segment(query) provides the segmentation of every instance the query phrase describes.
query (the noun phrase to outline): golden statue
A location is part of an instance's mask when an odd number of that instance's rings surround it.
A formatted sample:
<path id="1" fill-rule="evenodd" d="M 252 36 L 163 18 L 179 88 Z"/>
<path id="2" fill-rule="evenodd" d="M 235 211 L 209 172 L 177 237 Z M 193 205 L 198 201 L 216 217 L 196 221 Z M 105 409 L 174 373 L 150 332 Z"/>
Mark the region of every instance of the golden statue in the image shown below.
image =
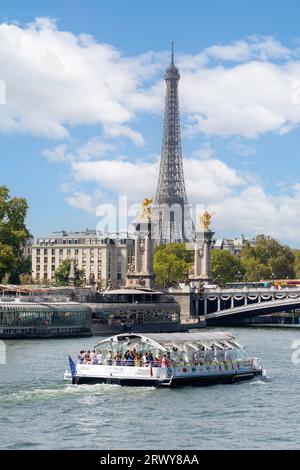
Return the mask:
<path id="1" fill-rule="evenodd" d="M 214 214 L 211 214 L 206 211 L 204 211 L 200 216 L 200 225 L 204 230 L 208 230 L 211 223 L 212 215 Z"/>
<path id="2" fill-rule="evenodd" d="M 140 217 L 142 221 L 146 221 L 147 222 L 151 220 L 151 206 L 153 202 L 152 198 L 145 198 L 144 203 L 143 201 L 142 207 L 140 213 Z"/>

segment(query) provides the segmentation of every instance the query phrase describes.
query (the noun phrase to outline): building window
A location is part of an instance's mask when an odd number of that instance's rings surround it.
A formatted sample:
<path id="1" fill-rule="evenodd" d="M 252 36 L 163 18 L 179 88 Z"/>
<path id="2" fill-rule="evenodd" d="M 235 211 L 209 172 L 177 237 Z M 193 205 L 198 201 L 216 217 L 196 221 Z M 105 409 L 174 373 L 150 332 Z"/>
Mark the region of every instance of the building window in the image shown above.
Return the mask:
<path id="1" fill-rule="evenodd" d="M 52 271 L 55 271 L 55 265 L 52 265 Z"/>
<path id="2" fill-rule="evenodd" d="M 63 249 L 59 249 L 59 255 L 63 255 Z"/>
<path id="3" fill-rule="evenodd" d="M 47 263 L 48 261 L 48 257 L 44 257 L 44 263 Z"/>
<path id="4" fill-rule="evenodd" d="M 55 257 L 52 257 L 52 263 L 55 263 Z"/>
<path id="5" fill-rule="evenodd" d="M 36 260 L 37 263 L 40 263 L 40 257 L 37 257 Z"/>
<path id="6" fill-rule="evenodd" d="M 54 254 L 55 256 L 55 249 L 53 249 L 51 251 L 53 256 Z"/>
<path id="7" fill-rule="evenodd" d="M 36 251 L 37 255 L 40 255 L 40 249 L 37 249 Z"/>
<path id="8" fill-rule="evenodd" d="M 47 249 L 44 249 L 44 255 L 47 255 Z"/>
<path id="9" fill-rule="evenodd" d="M 36 265 L 36 270 L 39 271 L 40 271 L 40 265 Z"/>

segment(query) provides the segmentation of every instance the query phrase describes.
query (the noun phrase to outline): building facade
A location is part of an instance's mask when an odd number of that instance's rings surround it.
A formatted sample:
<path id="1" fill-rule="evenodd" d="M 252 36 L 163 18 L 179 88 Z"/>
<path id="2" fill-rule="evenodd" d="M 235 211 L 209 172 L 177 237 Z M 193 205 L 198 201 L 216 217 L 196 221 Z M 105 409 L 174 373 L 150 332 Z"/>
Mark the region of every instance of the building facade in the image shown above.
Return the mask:
<path id="1" fill-rule="evenodd" d="M 248 239 L 242 236 L 242 237 L 237 238 L 223 239 L 219 239 L 214 242 L 213 247 L 214 249 L 221 250 L 226 250 L 230 252 L 231 254 L 239 256 L 241 253 L 244 245 L 247 243 L 251 244 L 249 245 L 254 247 L 256 242 L 255 239 Z"/>
<path id="2" fill-rule="evenodd" d="M 127 234 L 108 237 L 101 236 L 95 231 L 87 230 L 84 232 L 55 232 L 47 237 L 38 238 L 31 248 L 32 254 L 32 277 L 34 282 L 54 281 L 55 277 L 55 271 L 65 259 L 73 259 L 80 270 L 84 270 L 87 285 L 92 276 L 98 286 L 104 289 L 109 285 L 113 287 L 125 286 L 128 267 L 132 262 L 134 254 L 134 239 Z"/>

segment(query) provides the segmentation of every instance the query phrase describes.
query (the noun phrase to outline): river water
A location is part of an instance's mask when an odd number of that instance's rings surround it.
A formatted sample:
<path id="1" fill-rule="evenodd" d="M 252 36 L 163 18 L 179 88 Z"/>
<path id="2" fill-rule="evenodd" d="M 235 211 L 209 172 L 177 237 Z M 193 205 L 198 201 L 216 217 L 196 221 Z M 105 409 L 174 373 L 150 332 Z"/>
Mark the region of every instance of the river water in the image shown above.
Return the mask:
<path id="1" fill-rule="evenodd" d="M 237 333 L 238 341 L 263 361 L 267 375 L 267 379 L 230 385 L 220 385 L 208 387 L 187 387 L 179 389 L 130 388 L 111 385 L 73 385 L 63 382 L 63 374 L 68 365 L 67 357 L 69 353 L 75 357 L 80 348 L 87 349 L 97 342 L 97 337 L 85 339 L 6 341 L 7 364 L 0 367 L 0 449 L 209 449 L 283 449 L 300 448 L 300 366 L 292 363 L 292 343 L 300 338 L 300 330 L 243 328 L 231 330 Z"/>

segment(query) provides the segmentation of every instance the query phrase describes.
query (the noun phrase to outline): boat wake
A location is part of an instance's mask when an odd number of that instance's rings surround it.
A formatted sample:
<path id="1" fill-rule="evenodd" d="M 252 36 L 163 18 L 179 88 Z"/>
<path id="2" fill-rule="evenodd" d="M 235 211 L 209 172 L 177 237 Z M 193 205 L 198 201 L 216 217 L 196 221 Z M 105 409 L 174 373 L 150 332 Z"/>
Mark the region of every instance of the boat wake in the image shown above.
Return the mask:
<path id="1" fill-rule="evenodd" d="M 110 384 L 79 385 L 70 385 L 72 384 L 64 385 L 65 384 L 47 388 L 40 387 L 32 389 L 21 389 L 15 392 L 7 394 L 0 394 L 0 403 L 6 405 L 4 404 L 19 403 L 17 402 L 44 400 L 52 400 L 59 399 L 65 396 L 73 395 L 85 397 L 110 395 L 113 393 L 120 395 L 120 388 L 122 388 L 122 393 L 131 394 L 140 393 L 142 388 L 143 393 L 150 393 L 157 389 L 153 387 L 138 387 L 134 388 L 128 387 L 121 387 L 120 385 Z"/>

